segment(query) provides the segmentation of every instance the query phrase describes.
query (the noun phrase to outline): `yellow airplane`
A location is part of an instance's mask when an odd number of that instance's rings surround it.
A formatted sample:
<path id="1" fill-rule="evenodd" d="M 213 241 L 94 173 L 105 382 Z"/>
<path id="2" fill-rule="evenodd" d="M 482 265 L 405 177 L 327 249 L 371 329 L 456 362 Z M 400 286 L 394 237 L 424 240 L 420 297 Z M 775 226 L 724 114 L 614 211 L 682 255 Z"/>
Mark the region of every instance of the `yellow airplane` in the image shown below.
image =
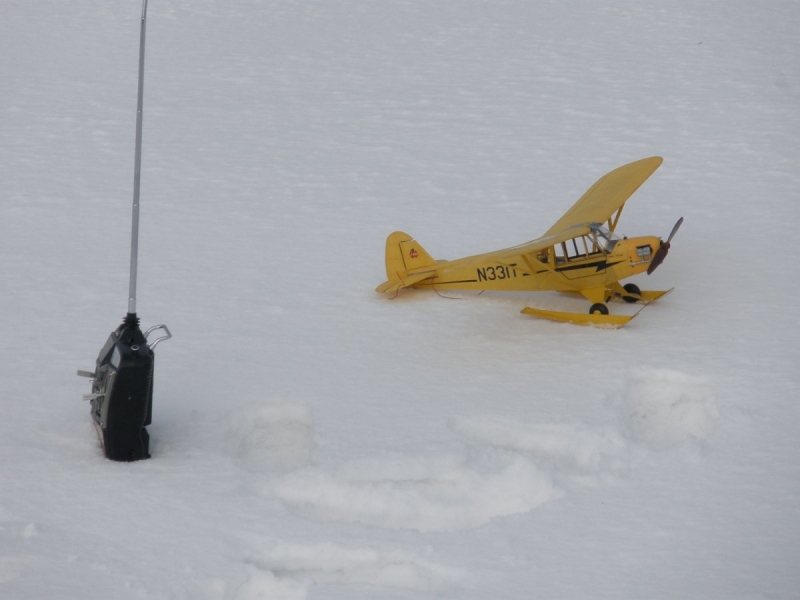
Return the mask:
<path id="1" fill-rule="evenodd" d="M 417 241 L 404 232 L 394 232 L 387 238 L 385 263 L 388 280 L 375 289 L 380 293 L 396 293 L 406 287 L 432 287 L 440 289 L 517 291 L 556 291 L 580 294 L 592 303 L 588 314 L 543 310 L 527 307 L 522 313 L 558 321 L 609 328 L 622 327 L 635 316 L 611 315 L 605 303 L 611 300 L 648 303 L 672 291 L 642 291 L 633 282 L 622 286 L 619 281 L 643 272 L 652 273 L 666 257 L 673 237 L 683 221 L 683 216 L 678 220 L 666 241 L 654 236 L 630 238 L 618 236 L 614 233 L 626 201 L 664 161 L 661 157 L 650 157 L 619 167 L 598 180 L 542 237 L 514 247 L 450 261 L 434 260 Z"/>

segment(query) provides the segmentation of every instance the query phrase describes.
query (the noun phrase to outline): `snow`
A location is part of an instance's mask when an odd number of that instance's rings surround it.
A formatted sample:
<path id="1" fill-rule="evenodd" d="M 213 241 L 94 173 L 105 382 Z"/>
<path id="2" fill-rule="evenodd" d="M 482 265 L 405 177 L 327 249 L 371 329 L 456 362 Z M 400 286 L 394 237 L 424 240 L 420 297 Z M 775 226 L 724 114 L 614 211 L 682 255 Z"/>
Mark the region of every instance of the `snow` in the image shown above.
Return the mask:
<path id="1" fill-rule="evenodd" d="M 800 183 L 800 7 L 794 2 L 701 1 L 677 4 L 600 1 L 289 2 L 151 0 L 148 10 L 138 312 L 145 326 L 167 322 L 175 338 L 158 346 L 150 460 L 123 465 L 103 458 L 82 395 L 90 390 L 76 369 L 93 369 L 98 350 L 126 312 L 140 3 L 46 0 L 3 7 L 0 241 L 3 333 L 0 343 L 0 595 L 4 598 L 193 598 L 215 600 L 270 598 L 792 598 L 800 587 L 800 477 L 797 276 L 793 261 Z M 601 175 L 622 164 L 656 154 L 666 161 L 625 207 L 618 233 L 666 236 L 679 216 L 686 220 L 656 274 L 635 278 L 642 289 L 677 289 L 620 330 L 608 331 L 537 320 L 518 313 L 525 306 L 583 312 L 586 301 L 549 294 L 442 294 L 412 289 L 389 301 L 372 292 L 384 280 L 384 238 L 398 228 L 414 235 L 434 258 L 454 258 L 514 245 L 542 234 Z"/>

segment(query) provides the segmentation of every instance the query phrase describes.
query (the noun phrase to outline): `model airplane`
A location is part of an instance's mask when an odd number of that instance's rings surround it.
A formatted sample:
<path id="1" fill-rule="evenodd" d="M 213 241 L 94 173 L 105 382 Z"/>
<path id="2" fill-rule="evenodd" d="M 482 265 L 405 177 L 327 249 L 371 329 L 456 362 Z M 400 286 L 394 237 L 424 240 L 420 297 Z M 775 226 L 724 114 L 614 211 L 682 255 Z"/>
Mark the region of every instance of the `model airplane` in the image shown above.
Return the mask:
<path id="1" fill-rule="evenodd" d="M 663 162 L 662 157 L 650 157 L 619 167 L 598 180 L 542 237 L 515 247 L 449 261 L 435 260 L 407 233 L 395 232 L 387 238 L 385 263 L 388 280 L 375 289 L 381 293 L 397 293 L 401 288 L 426 286 L 441 289 L 519 291 L 556 291 L 580 294 L 592 303 L 587 314 L 524 308 L 522 313 L 558 321 L 612 328 L 623 326 L 635 316 L 611 315 L 605 303 L 613 299 L 647 304 L 672 291 L 642 291 L 633 282 L 621 286 L 620 281 L 646 271 L 649 275 L 662 263 L 669 250 L 671 241 L 683 221 L 681 216 L 665 242 L 654 236 L 628 238 L 614 234 L 625 202 L 652 174 Z"/>

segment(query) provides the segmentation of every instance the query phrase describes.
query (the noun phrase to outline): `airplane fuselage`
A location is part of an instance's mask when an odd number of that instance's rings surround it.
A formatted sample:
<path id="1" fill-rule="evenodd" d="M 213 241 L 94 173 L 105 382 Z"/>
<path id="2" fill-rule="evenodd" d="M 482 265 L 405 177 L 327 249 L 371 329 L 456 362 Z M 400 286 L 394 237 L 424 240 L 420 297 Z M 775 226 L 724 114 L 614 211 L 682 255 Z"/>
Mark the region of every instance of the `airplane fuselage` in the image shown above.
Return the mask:
<path id="1" fill-rule="evenodd" d="M 449 289 L 515 291 L 579 291 L 605 287 L 645 271 L 661 242 L 655 235 L 642 237 L 618 239 L 608 252 L 590 244 L 567 243 L 556 245 L 536 254 L 520 254 L 510 259 L 506 256 L 502 261 L 483 255 L 472 256 L 452 261 L 441 261 L 436 264 L 436 276 L 418 283 L 414 287 L 434 286 Z"/>

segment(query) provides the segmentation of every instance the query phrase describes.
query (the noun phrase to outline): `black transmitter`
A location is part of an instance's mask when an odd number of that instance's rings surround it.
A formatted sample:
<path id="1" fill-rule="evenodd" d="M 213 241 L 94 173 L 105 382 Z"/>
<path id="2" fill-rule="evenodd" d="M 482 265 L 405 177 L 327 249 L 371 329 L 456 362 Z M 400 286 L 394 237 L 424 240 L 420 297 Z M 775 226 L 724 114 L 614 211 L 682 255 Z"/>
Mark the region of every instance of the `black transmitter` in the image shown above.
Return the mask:
<path id="1" fill-rule="evenodd" d="M 170 338 L 171 334 L 165 325 L 157 325 L 142 333 L 139 325 L 139 319 L 136 314 L 136 286 L 138 251 L 139 208 L 143 106 L 144 57 L 147 0 L 143 0 L 140 31 L 138 95 L 136 130 L 133 207 L 131 241 L 130 278 L 127 315 L 122 323 L 110 335 L 98 356 L 94 372 L 78 371 L 79 375 L 90 378 L 92 382 L 92 392 L 83 398 L 91 402 L 91 415 L 107 458 L 117 461 L 133 461 L 150 458 L 149 435 L 146 428 L 152 421 L 154 360 L 154 348 L 159 342 Z M 148 337 L 156 330 L 163 330 L 163 335 L 148 343 Z"/>
<path id="2" fill-rule="evenodd" d="M 133 461 L 150 458 L 149 447 L 149 435 L 146 428 L 152 422 L 152 407 L 154 364 L 154 348 L 158 343 L 172 337 L 166 325 L 156 325 L 143 333 L 139 326 L 139 320 L 134 314 L 128 314 L 123 322 L 109 337 L 98 355 L 95 372 L 81 371 L 77 374 L 92 378 L 92 393 L 83 397 L 91 402 L 91 415 L 106 457 L 116 461 Z M 163 330 L 164 334 L 148 343 L 148 337 L 156 330 Z"/>

